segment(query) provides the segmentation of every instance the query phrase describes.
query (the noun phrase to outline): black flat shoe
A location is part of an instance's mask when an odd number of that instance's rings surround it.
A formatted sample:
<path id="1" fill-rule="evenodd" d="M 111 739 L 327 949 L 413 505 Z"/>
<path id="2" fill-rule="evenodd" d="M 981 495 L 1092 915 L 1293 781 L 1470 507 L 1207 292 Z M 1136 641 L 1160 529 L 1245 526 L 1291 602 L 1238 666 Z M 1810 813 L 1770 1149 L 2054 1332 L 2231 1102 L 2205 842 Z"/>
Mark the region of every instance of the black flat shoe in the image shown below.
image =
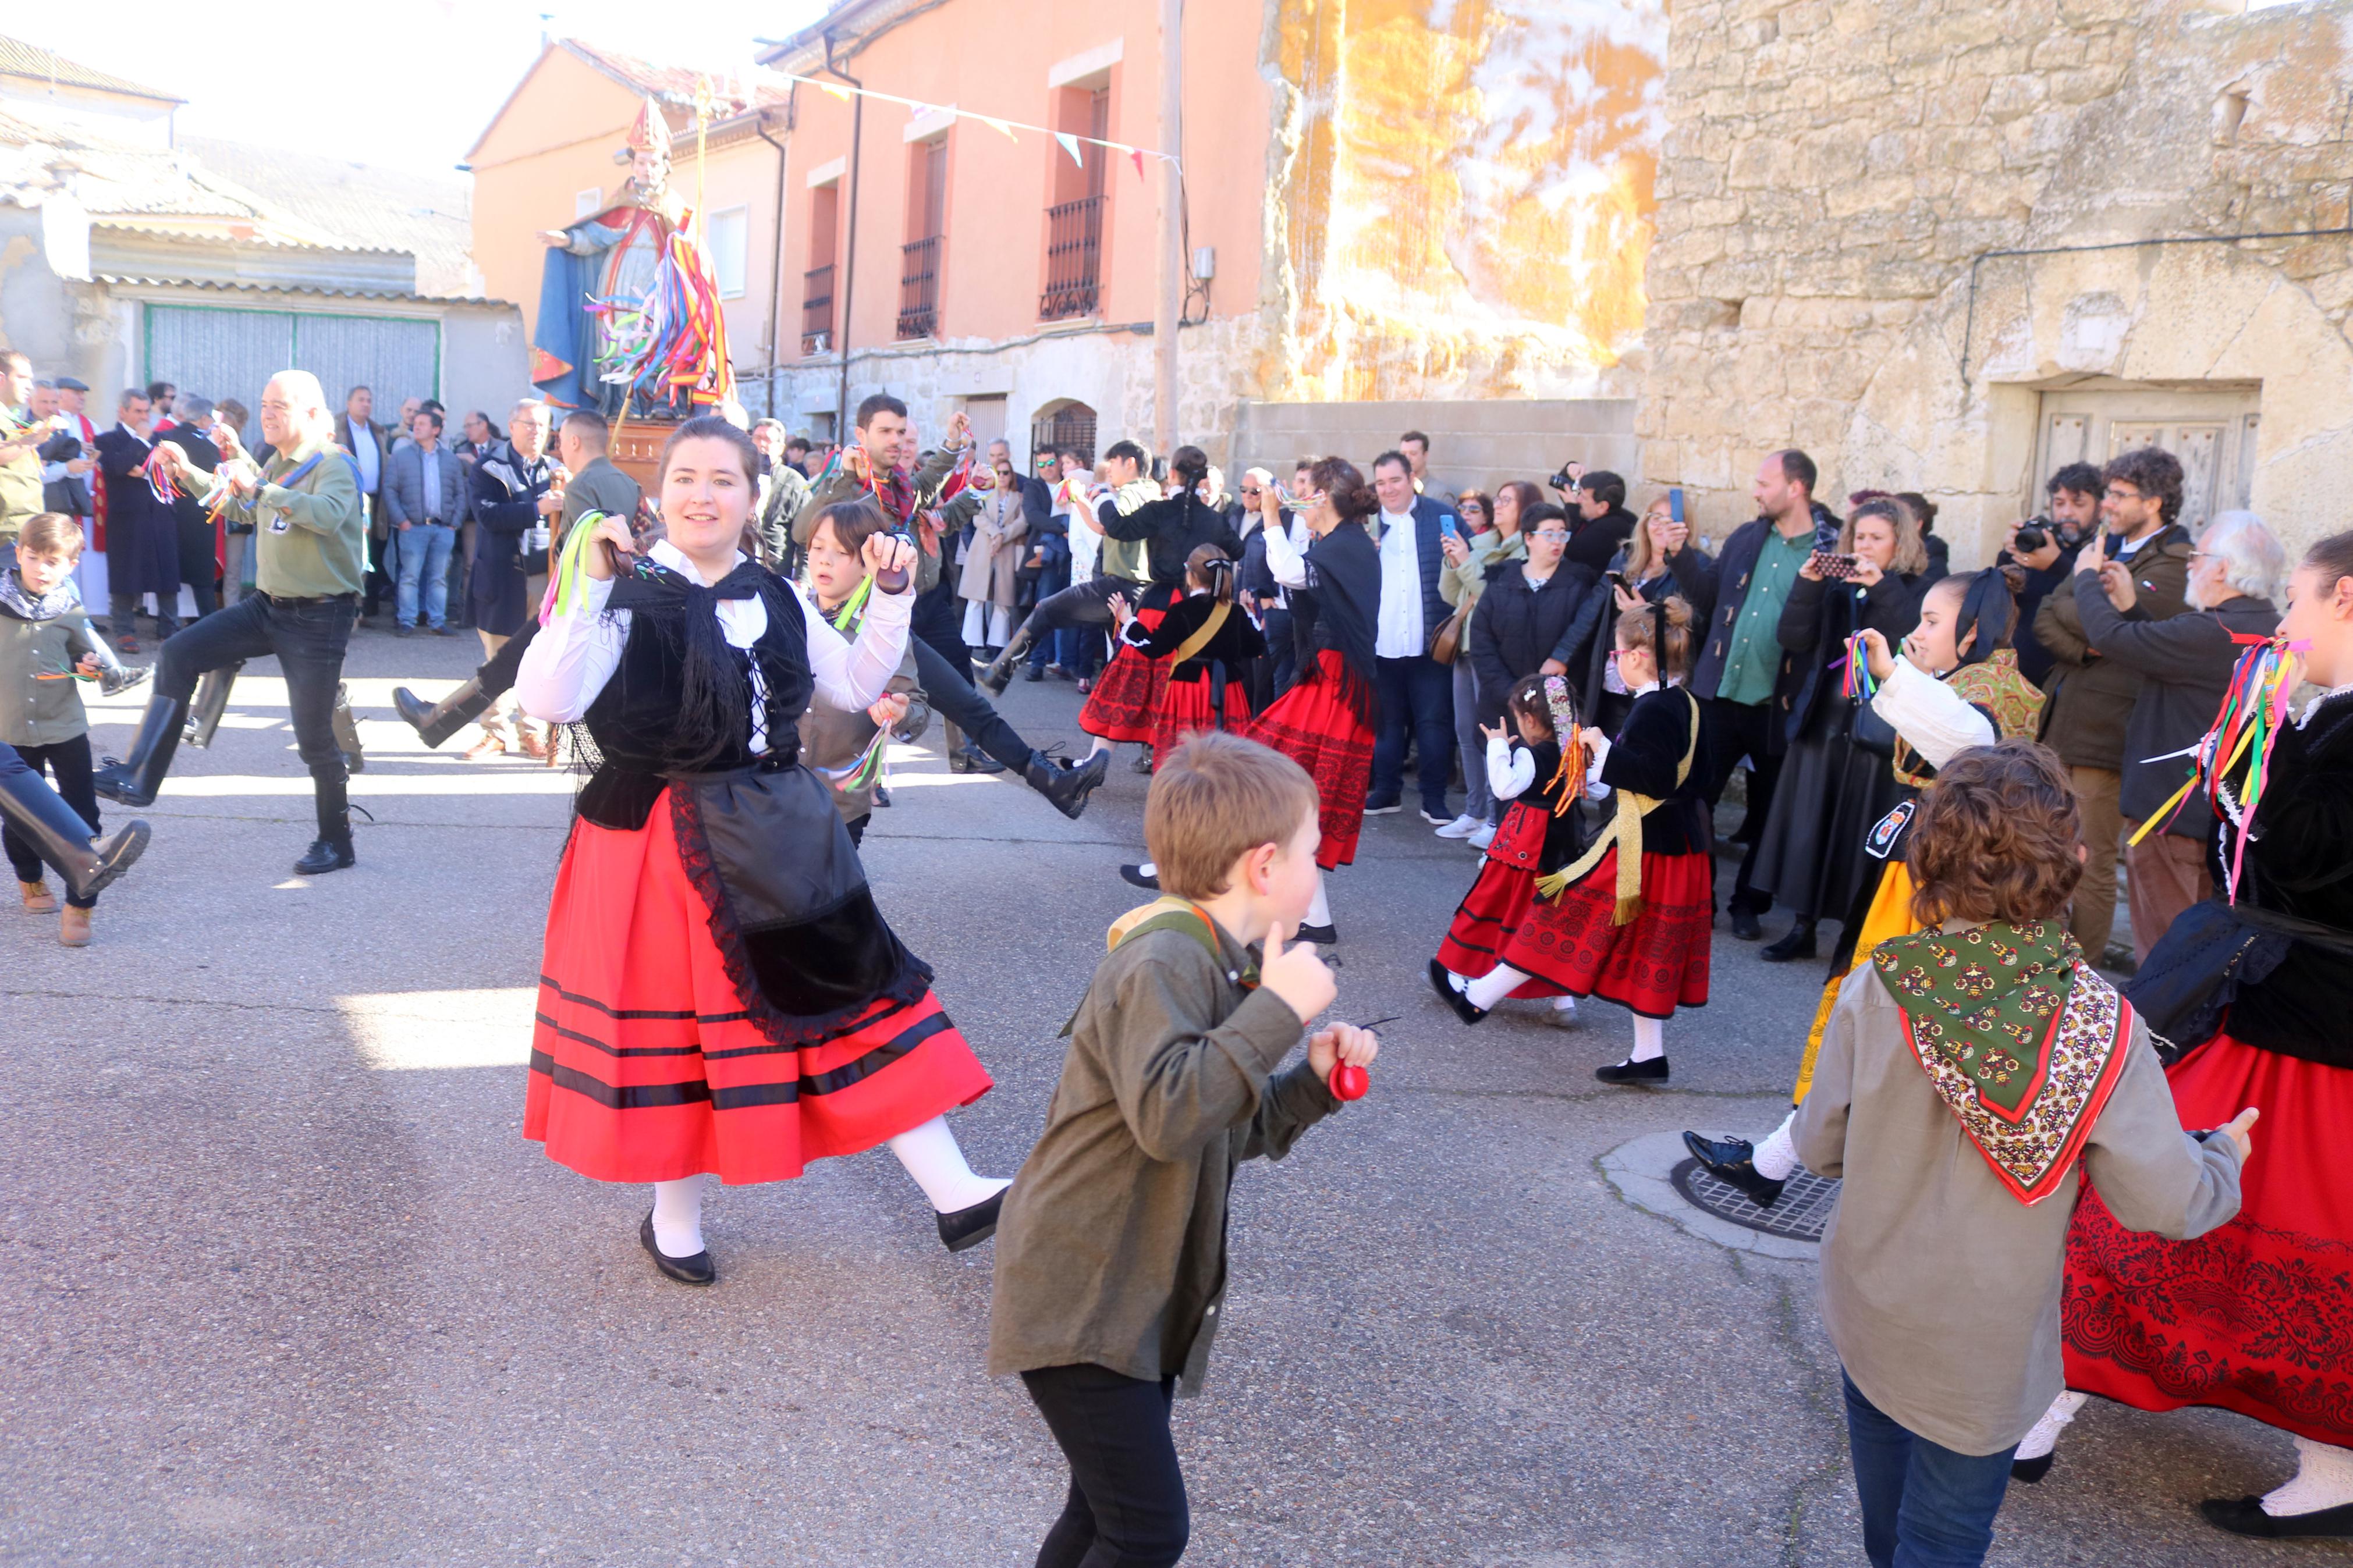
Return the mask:
<path id="1" fill-rule="evenodd" d="M 1711 1140 L 1687 1130 L 1683 1135 L 1684 1144 L 1696 1162 L 1709 1173 L 1740 1190 L 1760 1207 L 1771 1207 L 1785 1188 L 1785 1181 L 1763 1177 L 1753 1163 L 1753 1146 L 1745 1139 Z"/>
<path id="2" fill-rule="evenodd" d="M 1465 994 L 1456 989 L 1451 980 L 1450 973 L 1436 958 L 1429 962 L 1427 972 L 1432 988 L 1461 1021 L 1467 1025 L 1475 1025 L 1487 1016 L 1488 1010 L 1481 1008 L 1471 1003 Z"/>
<path id="3" fill-rule="evenodd" d="M 1026 667 L 1024 679 L 1029 683 L 1041 683 L 1045 678 L 1045 673 L 1042 668 L 1034 666 Z"/>
<path id="4" fill-rule="evenodd" d="M 1158 891 L 1160 887 L 1156 875 L 1146 873 L 1140 865 L 1124 865 L 1120 867 L 1120 874 L 1124 880 L 1142 889 Z"/>
<path id="5" fill-rule="evenodd" d="M 1293 939 L 1293 942 L 1304 942 L 1324 946 L 1336 946 L 1336 930 L 1333 924 L 1309 925 L 1303 924 L 1297 928 Z"/>
<path id="6" fill-rule="evenodd" d="M 967 744 L 947 753 L 950 772 L 960 774 L 994 774 L 1007 772 L 1006 764 Z"/>
<path id="7" fill-rule="evenodd" d="M 2248 1497 L 2238 1500 L 2210 1500 L 2200 1502 L 2200 1510 L 2209 1522 L 2233 1534 L 2264 1538 L 2327 1538 L 2353 1539 L 2353 1503 L 2295 1515 L 2275 1516 L 2264 1512 L 2260 1498 Z"/>
<path id="8" fill-rule="evenodd" d="M 356 860 L 353 846 L 348 839 L 338 841 L 322 837 L 314 840 L 302 857 L 295 863 L 294 871 L 296 875 L 313 876 L 354 867 Z"/>
<path id="9" fill-rule="evenodd" d="M 1004 1195 L 1009 1187 L 998 1192 L 981 1203 L 952 1213 L 938 1213 L 935 1217 L 941 1240 L 951 1253 L 965 1250 L 990 1238 L 997 1231 Z"/>
<path id="10" fill-rule="evenodd" d="M 2047 1476 L 2055 1459 L 2055 1450 L 2031 1459 L 2014 1459 L 2010 1468 L 2011 1479 L 2025 1484 L 2038 1484 Z"/>
<path id="11" fill-rule="evenodd" d="M 653 1260 L 659 1271 L 668 1278 L 688 1285 L 707 1286 L 716 1281 L 715 1266 L 708 1249 L 685 1258 L 675 1258 L 661 1253 L 656 1240 L 649 1210 L 641 1223 L 640 1233 L 641 1245 Z"/>
<path id="12" fill-rule="evenodd" d="M 1761 940 L 1762 931 L 1757 914 L 1746 910 L 1735 910 L 1730 916 L 1730 931 L 1736 940 L 1752 942 Z"/>
<path id="13" fill-rule="evenodd" d="M 1800 921 L 1782 938 L 1761 950 L 1758 957 L 1767 963 L 1783 963 L 1799 960 L 1811 960 L 1817 956 L 1815 921 Z"/>
<path id="14" fill-rule="evenodd" d="M 1627 1084 L 1665 1082 L 1669 1077 L 1668 1059 L 1663 1055 L 1640 1062 L 1629 1060 L 1599 1068 L 1595 1071 L 1596 1079 L 1605 1083 Z"/>

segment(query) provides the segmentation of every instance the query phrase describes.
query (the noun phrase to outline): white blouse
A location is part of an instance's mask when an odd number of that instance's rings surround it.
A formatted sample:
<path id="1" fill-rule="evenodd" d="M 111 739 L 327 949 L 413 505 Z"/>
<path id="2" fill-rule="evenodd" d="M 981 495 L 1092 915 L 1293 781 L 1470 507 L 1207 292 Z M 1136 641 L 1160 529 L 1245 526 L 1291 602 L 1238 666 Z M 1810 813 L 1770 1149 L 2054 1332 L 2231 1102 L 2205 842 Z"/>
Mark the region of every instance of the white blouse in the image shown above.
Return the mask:
<path id="1" fill-rule="evenodd" d="M 1513 747 L 1507 737 L 1488 736 L 1486 745 L 1485 763 L 1492 793 L 1499 800 L 1514 800 L 1533 784 L 1535 777 L 1535 760 L 1528 749 Z"/>
<path id="2" fill-rule="evenodd" d="M 1871 701 L 1872 710 L 1885 721 L 1932 767 L 1941 769 L 1961 750 L 1993 744 L 1998 736 L 1987 717 L 1946 683 L 1915 667 L 1906 657 L 1897 657 L 1889 679 L 1879 686 Z"/>
<path id="3" fill-rule="evenodd" d="M 569 612 L 548 619 L 525 652 L 514 688 L 517 701 L 527 715 L 554 723 L 580 721 L 617 668 L 634 616 L 628 609 L 605 613 L 614 581 L 583 577 L 579 599 Z M 884 694 L 903 657 L 915 594 L 873 593 L 856 643 L 842 637 L 794 583 L 789 588 L 801 602 L 816 699 L 844 711 L 863 711 Z M 733 647 L 750 649 L 768 627 L 764 601 L 754 597 L 720 600 L 716 616 L 724 638 Z M 756 659 L 752 664 L 754 696 L 750 712 L 751 751 L 755 756 L 768 751 L 764 683 Z M 702 576 L 687 557 L 666 540 L 655 542 L 647 552 L 652 561 L 699 583 Z"/>

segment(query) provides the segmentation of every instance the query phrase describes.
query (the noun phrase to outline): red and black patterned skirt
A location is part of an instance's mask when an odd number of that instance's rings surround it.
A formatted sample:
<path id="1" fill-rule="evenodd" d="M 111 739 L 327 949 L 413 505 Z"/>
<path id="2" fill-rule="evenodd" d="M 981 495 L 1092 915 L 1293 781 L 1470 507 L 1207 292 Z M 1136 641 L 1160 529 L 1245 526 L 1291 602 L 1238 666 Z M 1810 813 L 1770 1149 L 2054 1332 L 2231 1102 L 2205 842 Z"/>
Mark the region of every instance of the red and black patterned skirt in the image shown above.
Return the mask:
<path id="1" fill-rule="evenodd" d="M 1318 790 L 1321 838 L 1317 853 L 1318 866 L 1326 871 L 1353 861 L 1361 831 L 1375 738 L 1372 731 L 1340 697 L 1345 679 L 1345 663 L 1335 650 L 1320 651 L 1315 669 L 1271 704 L 1242 733 L 1291 757 L 1307 771 Z"/>
<path id="2" fill-rule="evenodd" d="M 1113 657 L 1099 675 L 1080 716 L 1078 724 L 1084 732 L 1115 742 L 1152 743 L 1161 700 L 1168 684 L 1169 661 L 1148 658 L 1142 650 L 1122 639 L 1116 642 Z M 1165 611 L 1141 608 L 1134 618 L 1147 631 L 1156 630 Z"/>
<path id="3" fill-rule="evenodd" d="M 1472 979 L 1481 978 L 1493 968 L 1528 915 L 1535 892 L 1539 863 L 1551 816 L 1517 800 L 1511 805 L 1487 849 L 1480 875 L 1459 907 L 1437 956 L 1446 969 Z M 1529 998 L 1559 994 L 1558 988 L 1533 978 L 1512 993 L 1514 997 Z"/>
<path id="4" fill-rule="evenodd" d="M 2344 1174 L 2344 1149 L 2353 1124 L 2353 1071 L 2247 1046 L 2224 1033 L 2188 1055 L 2168 1072 L 2183 1128 L 2218 1128 L 2251 1105 L 2263 1112 L 2253 1130 L 2254 1155 L 2241 1173 L 2242 1209 L 2233 1219 L 2200 1237 L 2179 1242 L 2124 1229 L 2088 1184 L 2070 1231 L 2062 1310 L 2066 1385 L 2148 1410 L 2217 1405 L 2325 1444 L 2353 1447 L 2353 1184 Z"/>
<path id="5" fill-rule="evenodd" d="M 1699 1007 L 1708 1002 L 1714 865 L 1705 854 L 1643 855 L 1641 871 L 1641 910 L 1631 922 L 1615 925 L 1617 848 L 1611 847 L 1582 879 L 1570 885 L 1557 900 L 1537 898 L 1501 955 L 1501 961 L 1573 996 L 1599 995 L 1648 1017 L 1670 1017 L 1677 1007 Z"/>
<path id="6" fill-rule="evenodd" d="M 1172 679 L 1167 681 L 1156 712 L 1152 739 L 1155 769 L 1166 763 L 1169 754 L 1189 735 L 1221 729 L 1239 733 L 1245 731 L 1252 719 L 1247 685 L 1236 679 L 1226 686 L 1222 725 L 1210 701 L 1210 679 L 1206 675 L 1196 679 Z"/>
<path id="7" fill-rule="evenodd" d="M 809 1161 L 859 1152 L 976 1099 L 992 1086 L 989 1076 L 928 989 L 904 999 L 884 995 L 799 1044 L 783 1045 L 754 1018 L 711 931 L 711 911 L 682 861 L 670 803 L 661 799 L 636 831 L 576 821 L 556 881 L 546 933 L 523 1134 L 544 1144 L 549 1157 L 595 1180 L 638 1183 L 712 1173 L 732 1184 L 796 1178 Z"/>

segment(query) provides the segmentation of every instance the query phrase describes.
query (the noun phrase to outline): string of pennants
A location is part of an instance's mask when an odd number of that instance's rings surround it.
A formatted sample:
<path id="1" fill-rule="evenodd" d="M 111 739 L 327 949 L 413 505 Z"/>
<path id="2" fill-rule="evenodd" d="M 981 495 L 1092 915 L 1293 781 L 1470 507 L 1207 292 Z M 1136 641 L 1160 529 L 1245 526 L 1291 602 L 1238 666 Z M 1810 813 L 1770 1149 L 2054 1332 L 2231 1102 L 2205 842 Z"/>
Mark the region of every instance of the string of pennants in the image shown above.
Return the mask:
<path id="1" fill-rule="evenodd" d="M 951 105 L 938 105 L 871 89 L 853 88 L 846 84 L 787 71 L 772 71 L 772 75 L 813 87 L 845 103 L 856 96 L 903 105 L 917 118 L 936 114 L 981 122 L 1018 142 L 1019 132 L 1032 132 L 1052 137 L 1078 167 L 1084 168 L 1083 145 L 1093 145 L 1127 156 L 1141 179 L 1146 158 L 1182 167 L 1176 154 L 1105 139 L 1057 131 L 1045 126 L 962 110 Z"/>

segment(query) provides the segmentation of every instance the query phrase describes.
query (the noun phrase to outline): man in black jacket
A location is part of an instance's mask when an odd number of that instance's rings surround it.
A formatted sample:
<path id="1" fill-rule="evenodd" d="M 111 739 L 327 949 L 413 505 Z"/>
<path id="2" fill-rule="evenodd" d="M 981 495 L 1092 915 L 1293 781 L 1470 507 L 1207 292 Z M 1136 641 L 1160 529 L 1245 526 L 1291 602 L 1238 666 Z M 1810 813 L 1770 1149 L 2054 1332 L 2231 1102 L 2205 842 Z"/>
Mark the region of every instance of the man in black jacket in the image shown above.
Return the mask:
<path id="1" fill-rule="evenodd" d="M 1714 770 L 1707 794 L 1711 807 L 1719 801 L 1736 765 L 1748 763 L 1747 811 L 1739 837 L 1747 844 L 1729 905 L 1732 933 L 1745 942 L 1761 938 L 1758 916 L 1771 906 L 1771 896 L 1750 886 L 1757 852 L 1787 742 L 1786 721 L 1804 672 L 1778 642 L 1778 623 L 1799 571 L 1815 551 L 1831 549 L 1840 529 L 1837 520 L 1812 500 L 1819 470 L 1807 454 L 1793 448 L 1768 454 L 1760 464 L 1752 491 L 1761 515 L 1732 532 L 1717 560 L 1713 604 L 1694 607 L 1706 616 L 1706 634 L 1689 689 L 1702 700 Z"/>
<path id="2" fill-rule="evenodd" d="M 2032 550 L 2019 549 L 2018 534 L 2026 522 L 2010 525 L 1995 564 L 2017 563 L 2025 571 L 2025 582 L 2018 596 L 2019 611 L 2014 640 L 2020 671 L 2040 686 L 2048 677 L 2056 658 L 2033 632 L 2032 624 L 2044 598 L 2072 577 L 2077 555 L 2097 527 L 2105 480 L 2098 467 L 2079 461 L 2063 466 L 2048 480 L 2043 542 Z"/>
<path id="3" fill-rule="evenodd" d="M 1605 572 L 1631 538 L 1638 519 L 1625 507 L 1626 485 L 1621 477 L 1610 471 L 1599 470 L 1582 474 L 1567 499 L 1571 510 L 1571 539 L 1564 558 L 1571 563 L 1585 567 L 1598 576 Z"/>
<path id="4" fill-rule="evenodd" d="M 219 606 L 216 587 L 218 578 L 215 523 L 205 506 L 185 493 L 175 493 L 172 505 L 176 536 L 176 556 L 181 580 L 188 584 L 198 618 L 214 613 Z M 206 474 L 216 470 L 220 450 L 204 433 L 216 421 L 211 400 L 190 394 L 179 395 L 173 409 L 175 424 L 157 439 L 176 446 L 187 455 L 189 467 Z"/>

